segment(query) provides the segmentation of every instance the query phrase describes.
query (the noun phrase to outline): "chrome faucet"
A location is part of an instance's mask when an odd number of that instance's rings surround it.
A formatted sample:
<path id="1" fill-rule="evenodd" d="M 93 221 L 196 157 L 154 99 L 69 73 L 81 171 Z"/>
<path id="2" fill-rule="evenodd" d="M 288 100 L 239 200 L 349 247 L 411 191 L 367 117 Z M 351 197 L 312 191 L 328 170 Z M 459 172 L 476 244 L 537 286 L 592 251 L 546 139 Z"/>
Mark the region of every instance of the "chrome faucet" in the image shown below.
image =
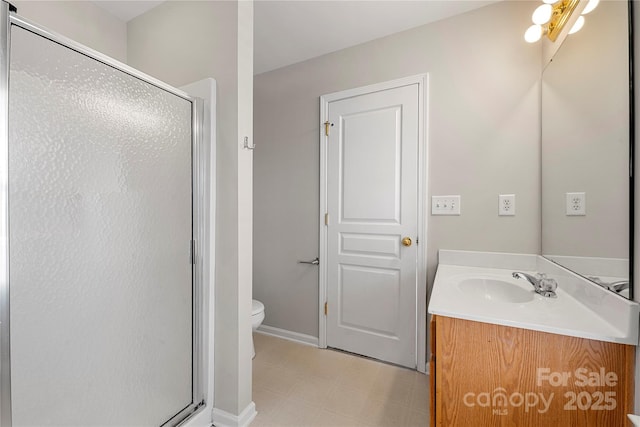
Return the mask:
<path id="1" fill-rule="evenodd" d="M 628 289 L 630 284 L 628 280 L 622 280 L 611 282 L 607 282 L 596 276 L 589 276 L 588 278 L 597 284 L 604 288 L 614 292 L 619 293 L 624 290 Z"/>
<path id="2" fill-rule="evenodd" d="M 556 298 L 557 296 L 555 292 L 557 288 L 557 283 L 554 279 L 546 277 L 546 274 L 542 273 L 538 273 L 534 276 L 526 273 L 518 272 L 513 272 L 512 276 L 517 279 L 523 279 L 527 281 L 534 286 L 535 292 L 545 297 L 552 298 Z"/>
<path id="3" fill-rule="evenodd" d="M 621 280 L 609 284 L 609 289 L 610 289 L 618 293 L 629 288 L 630 284 L 628 280 Z"/>

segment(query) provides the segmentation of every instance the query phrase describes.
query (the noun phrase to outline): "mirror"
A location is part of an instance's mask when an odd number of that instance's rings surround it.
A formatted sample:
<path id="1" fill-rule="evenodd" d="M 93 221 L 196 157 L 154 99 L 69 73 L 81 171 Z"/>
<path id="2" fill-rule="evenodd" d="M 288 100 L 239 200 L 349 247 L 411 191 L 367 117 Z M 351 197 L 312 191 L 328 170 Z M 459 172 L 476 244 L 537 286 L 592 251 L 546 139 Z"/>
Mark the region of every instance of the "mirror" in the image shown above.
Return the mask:
<path id="1" fill-rule="evenodd" d="M 631 207 L 630 174 L 631 121 L 630 116 L 630 52 L 629 3 L 620 1 L 601 1 L 598 7 L 586 16 L 586 22 L 581 31 L 567 37 L 543 72 L 542 83 L 541 135 L 542 141 L 541 161 L 542 167 L 542 254 L 547 258 L 627 298 L 633 298 L 628 287 L 630 279 L 630 211 Z"/>

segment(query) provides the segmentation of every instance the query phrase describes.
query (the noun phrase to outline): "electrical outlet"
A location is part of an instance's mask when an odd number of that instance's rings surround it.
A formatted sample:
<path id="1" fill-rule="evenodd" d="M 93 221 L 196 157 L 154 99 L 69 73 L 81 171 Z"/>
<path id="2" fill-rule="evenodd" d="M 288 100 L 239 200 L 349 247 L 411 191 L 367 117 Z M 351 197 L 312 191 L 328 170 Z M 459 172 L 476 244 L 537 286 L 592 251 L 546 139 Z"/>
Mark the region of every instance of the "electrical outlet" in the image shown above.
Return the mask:
<path id="1" fill-rule="evenodd" d="M 586 215 L 586 193 L 582 192 L 574 192 L 570 193 L 566 193 L 566 216 L 582 216 Z"/>
<path id="2" fill-rule="evenodd" d="M 499 195 L 499 207 L 498 216 L 514 216 L 516 207 L 515 200 L 515 194 L 507 194 L 505 195 Z"/>
<path id="3" fill-rule="evenodd" d="M 451 195 L 449 196 L 432 196 L 432 204 L 431 215 L 461 215 L 461 199 L 459 195 Z"/>

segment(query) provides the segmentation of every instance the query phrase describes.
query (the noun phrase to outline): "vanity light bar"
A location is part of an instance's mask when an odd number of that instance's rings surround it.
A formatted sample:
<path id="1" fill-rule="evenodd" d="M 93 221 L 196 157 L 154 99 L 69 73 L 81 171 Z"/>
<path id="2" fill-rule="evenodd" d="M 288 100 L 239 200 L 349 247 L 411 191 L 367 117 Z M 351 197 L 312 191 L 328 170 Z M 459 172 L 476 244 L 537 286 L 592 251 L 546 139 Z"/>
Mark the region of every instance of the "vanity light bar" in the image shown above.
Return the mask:
<path id="1" fill-rule="evenodd" d="M 537 7 L 532 15 L 533 24 L 526 31 L 524 37 L 527 42 L 534 43 L 540 40 L 542 35 L 546 35 L 552 42 L 555 42 L 558 36 L 567 23 L 570 17 L 580 2 L 586 0 L 543 0 L 543 4 Z M 589 0 L 581 14 L 584 15 L 594 10 L 598 5 L 600 0 Z M 581 15 L 569 32 L 569 34 L 573 34 L 581 29 L 585 21 Z"/>

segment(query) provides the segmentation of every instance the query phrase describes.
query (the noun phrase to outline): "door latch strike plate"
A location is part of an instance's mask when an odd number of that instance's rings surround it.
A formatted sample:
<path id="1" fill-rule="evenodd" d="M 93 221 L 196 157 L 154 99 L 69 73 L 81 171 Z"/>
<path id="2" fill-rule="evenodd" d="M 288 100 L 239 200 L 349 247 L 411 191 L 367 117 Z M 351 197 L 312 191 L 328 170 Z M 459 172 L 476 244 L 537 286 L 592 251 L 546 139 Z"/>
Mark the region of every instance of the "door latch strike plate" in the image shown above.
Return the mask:
<path id="1" fill-rule="evenodd" d="M 324 312 L 325 316 L 327 315 L 328 311 L 328 304 L 329 303 L 325 302 L 324 307 Z"/>

